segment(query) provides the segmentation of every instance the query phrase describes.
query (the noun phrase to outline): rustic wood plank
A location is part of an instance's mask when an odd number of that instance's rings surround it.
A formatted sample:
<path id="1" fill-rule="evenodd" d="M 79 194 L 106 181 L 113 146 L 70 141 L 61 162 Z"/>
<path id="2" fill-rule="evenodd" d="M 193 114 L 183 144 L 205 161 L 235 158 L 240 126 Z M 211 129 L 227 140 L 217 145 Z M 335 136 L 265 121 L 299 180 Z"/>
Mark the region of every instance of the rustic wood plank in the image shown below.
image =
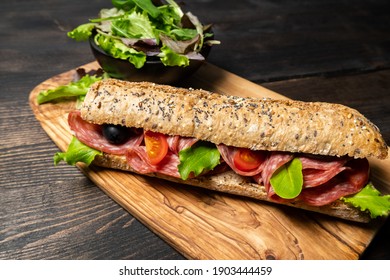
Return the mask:
<path id="1" fill-rule="evenodd" d="M 59 168 L 54 166 L 52 157 L 59 149 L 47 135 L 35 118 L 26 98 L 20 99 L 2 100 L 0 107 L 0 131 L 2 131 L 0 142 L 0 247 L 0 259 L 183 259 L 182 255 L 153 233 L 106 195 L 92 182 L 74 167 L 64 165 Z"/>
<path id="2" fill-rule="evenodd" d="M 2 191 L 2 196 L 7 196 L 8 200 L 0 199 L 4 209 L 10 209 L 2 214 L 0 236 L 0 259 L 135 259 L 148 259 L 163 258 L 174 259 L 181 256 L 171 255 L 172 249 L 156 236 L 145 238 L 147 230 L 141 224 L 125 211 L 117 206 L 113 201 L 105 199 L 105 195 L 91 183 L 86 177 L 78 179 L 69 178 L 65 181 L 59 181 L 49 184 L 39 184 L 30 191 L 28 196 L 20 194 L 19 188 L 10 188 Z M 116 236 L 112 236 L 112 232 L 116 232 Z"/>
<path id="3" fill-rule="evenodd" d="M 260 203 L 253 200 L 206 191 L 200 191 L 189 187 L 118 171 L 78 165 L 80 169 L 107 194 L 123 207 L 186 257 L 194 259 L 357 259 L 367 246 L 379 228 L 381 223 L 376 222 L 364 225 L 342 221 L 336 219 L 285 207 Z M 69 71 L 46 81 L 35 88 L 31 93 L 30 102 L 36 116 L 47 133 L 62 150 L 66 149 L 71 137 L 66 118 L 66 114 L 72 103 L 64 104 L 60 103 L 37 106 L 35 99 L 38 92 L 45 88 L 51 88 L 69 81 L 73 71 Z M 214 84 L 216 91 L 228 93 L 239 93 L 245 88 L 244 95 L 273 96 L 280 99 L 279 95 L 248 81 L 212 65 L 205 65 L 192 79 L 206 87 Z M 385 176 L 384 171 L 390 166 L 387 160 L 377 166 L 379 176 Z M 85 66 L 92 68 L 97 66 L 94 62 Z M 390 182 L 390 178 L 385 177 L 386 181 Z M 319 236 L 323 242 L 318 243 Z M 213 246 L 217 243 L 221 246 Z M 386 187 L 390 188 L 388 182 Z"/>
<path id="4" fill-rule="evenodd" d="M 187 7 L 197 12 L 204 21 L 215 23 L 214 28 L 216 35 L 223 43 L 210 53 L 210 62 L 236 74 L 252 81 L 261 82 L 313 76 L 334 75 L 370 71 L 381 69 L 388 69 L 390 65 L 390 47 L 387 39 L 390 29 L 388 22 L 389 1 L 350 1 L 346 0 L 308 1 L 258 1 L 245 0 L 241 1 L 213 1 L 213 12 L 208 11 L 209 2 L 195 3 L 187 3 Z"/>

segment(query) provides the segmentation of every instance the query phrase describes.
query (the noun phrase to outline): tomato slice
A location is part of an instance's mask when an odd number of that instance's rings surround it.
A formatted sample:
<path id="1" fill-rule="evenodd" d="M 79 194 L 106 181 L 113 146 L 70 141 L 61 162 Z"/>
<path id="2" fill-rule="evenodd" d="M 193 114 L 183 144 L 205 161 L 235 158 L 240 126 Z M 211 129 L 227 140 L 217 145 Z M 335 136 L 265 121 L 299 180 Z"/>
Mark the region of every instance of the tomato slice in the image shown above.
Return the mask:
<path id="1" fill-rule="evenodd" d="M 168 145 L 167 140 L 165 135 L 160 133 L 150 131 L 146 131 L 145 133 L 144 131 L 144 140 L 145 142 L 147 155 L 149 160 L 150 164 L 155 165 L 156 165 L 162 161 L 166 155 L 168 151 Z"/>
<path id="2" fill-rule="evenodd" d="M 236 168 L 242 171 L 248 171 L 253 170 L 257 168 L 261 165 L 265 158 L 265 157 L 262 152 L 254 151 L 244 148 L 238 148 L 235 153 L 233 159 L 234 164 Z"/>

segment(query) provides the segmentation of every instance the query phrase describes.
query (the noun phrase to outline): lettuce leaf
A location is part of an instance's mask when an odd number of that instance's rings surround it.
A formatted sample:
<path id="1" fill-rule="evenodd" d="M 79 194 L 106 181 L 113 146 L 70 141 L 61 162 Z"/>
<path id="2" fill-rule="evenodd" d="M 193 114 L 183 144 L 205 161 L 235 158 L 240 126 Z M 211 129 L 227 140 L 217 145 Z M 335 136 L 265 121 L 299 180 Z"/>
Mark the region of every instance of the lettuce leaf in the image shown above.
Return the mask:
<path id="1" fill-rule="evenodd" d="M 191 174 L 197 176 L 206 171 L 213 170 L 220 162 L 220 154 L 216 146 L 205 142 L 198 142 L 198 143 L 190 147 L 179 152 L 180 163 L 178 166 L 178 170 L 183 180 L 188 179 Z"/>
<path id="2" fill-rule="evenodd" d="M 38 104 L 42 104 L 48 102 L 61 98 L 74 97 L 83 98 L 86 94 L 90 86 L 97 81 L 101 80 L 104 77 L 99 77 L 95 75 L 91 76 L 87 74 L 77 81 L 68 83 L 70 84 L 60 86 L 54 89 L 50 89 L 45 91 L 40 92 L 37 97 Z"/>
<path id="3" fill-rule="evenodd" d="M 340 198 L 345 202 L 352 204 L 354 207 L 359 208 L 363 211 L 369 211 L 372 219 L 381 216 L 387 216 L 390 211 L 390 195 L 381 195 L 379 191 L 370 183 L 369 183 L 359 192 L 351 196 Z"/>
<path id="4" fill-rule="evenodd" d="M 76 40 L 77 41 L 87 41 L 92 34 L 92 30 L 95 28 L 96 24 L 94 23 L 86 23 L 77 27 L 71 31 L 67 33 L 68 37 L 69 37 Z"/>
<path id="5" fill-rule="evenodd" d="M 146 61 L 146 54 L 142 52 L 136 51 L 136 50 L 125 45 L 122 41 L 109 37 L 99 34 L 97 34 L 95 38 L 97 44 L 105 51 L 114 57 L 129 61 L 138 69 L 142 67 Z"/>
<path id="6" fill-rule="evenodd" d="M 163 46 L 161 49 L 161 54 L 160 52 L 159 56 L 161 60 L 165 66 L 183 66 L 185 67 L 189 65 L 189 58 L 184 55 L 181 55 L 173 51 L 173 50 L 166 46 Z"/>
<path id="7" fill-rule="evenodd" d="M 126 38 L 137 38 L 146 39 L 155 38 L 154 29 L 148 17 L 145 13 L 139 13 L 135 11 L 125 15 L 111 22 L 111 28 L 113 35 Z"/>
<path id="8" fill-rule="evenodd" d="M 82 143 L 74 136 L 71 141 L 66 152 L 59 152 L 55 154 L 53 158 L 54 162 L 54 165 L 58 165 L 59 161 L 64 161 L 70 165 L 74 165 L 78 162 L 83 162 L 88 165 L 92 164 L 91 163 L 97 155 L 102 155 L 103 153 L 88 146 Z"/>
<path id="9" fill-rule="evenodd" d="M 276 171 L 273 174 L 270 180 L 272 186 L 275 192 L 279 197 L 287 199 L 292 199 L 296 197 L 301 193 L 303 185 L 302 163 L 298 158 L 294 158 L 291 162 L 285 164 Z"/>

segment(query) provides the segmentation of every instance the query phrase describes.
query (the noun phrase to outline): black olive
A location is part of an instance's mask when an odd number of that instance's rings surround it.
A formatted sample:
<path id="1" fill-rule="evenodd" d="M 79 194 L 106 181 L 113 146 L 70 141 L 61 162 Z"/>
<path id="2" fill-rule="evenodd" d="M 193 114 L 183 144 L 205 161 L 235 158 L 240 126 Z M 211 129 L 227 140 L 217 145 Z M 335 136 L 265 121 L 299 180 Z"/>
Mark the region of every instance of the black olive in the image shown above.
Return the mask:
<path id="1" fill-rule="evenodd" d="M 123 126 L 119 125 L 105 124 L 107 125 L 103 125 L 102 130 L 103 135 L 111 144 L 115 144 L 117 145 L 122 144 L 128 140 L 130 136 L 130 134 L 129 129 Z"/>

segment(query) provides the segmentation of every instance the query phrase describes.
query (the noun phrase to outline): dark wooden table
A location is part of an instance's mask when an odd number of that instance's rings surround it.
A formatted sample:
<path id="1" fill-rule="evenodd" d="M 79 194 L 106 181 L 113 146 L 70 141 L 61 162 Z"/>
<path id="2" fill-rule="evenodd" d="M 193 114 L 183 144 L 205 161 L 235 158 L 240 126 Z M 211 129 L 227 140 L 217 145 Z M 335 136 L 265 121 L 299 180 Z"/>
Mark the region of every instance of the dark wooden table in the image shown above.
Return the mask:
<path id="1" fill-rule="evenodd" d="M 52 155 L 58 150 L 36 120 L 28 104 L 28 95 L 34 86 L 51 77 L 94 60 L 87 44 L 73 41 L 66 36 L 66 32 L 96 15 L 101 8 L 111 6 L 111 0 L 76 1 L 72 0 L 39 0 L 33 1 L 19 0 L 2 2 L 0 12 L 0 132 L 0 259 L 184 259 L 181 255 L 115 203 L 75 168 L 70 166 L 53 167 Z M 214 48 L 208 59 L 211 63 L 291 98 L 308 101 L 326 101 L 342 103 L 360 110 L 380 128 L 386 140 L 390 144 L 390 22 L 389 18 L 390 4 L 388 0 L 369 1 L 363 0 L 292 1 L 222 0 L 188 0 L 184 9 L 192 11 L 205 23 L 214 23 L 215 35 L 223 44 Z M 390 222 L 389 219 L 360 258 L 364 259 L 390 259 Z"/>

